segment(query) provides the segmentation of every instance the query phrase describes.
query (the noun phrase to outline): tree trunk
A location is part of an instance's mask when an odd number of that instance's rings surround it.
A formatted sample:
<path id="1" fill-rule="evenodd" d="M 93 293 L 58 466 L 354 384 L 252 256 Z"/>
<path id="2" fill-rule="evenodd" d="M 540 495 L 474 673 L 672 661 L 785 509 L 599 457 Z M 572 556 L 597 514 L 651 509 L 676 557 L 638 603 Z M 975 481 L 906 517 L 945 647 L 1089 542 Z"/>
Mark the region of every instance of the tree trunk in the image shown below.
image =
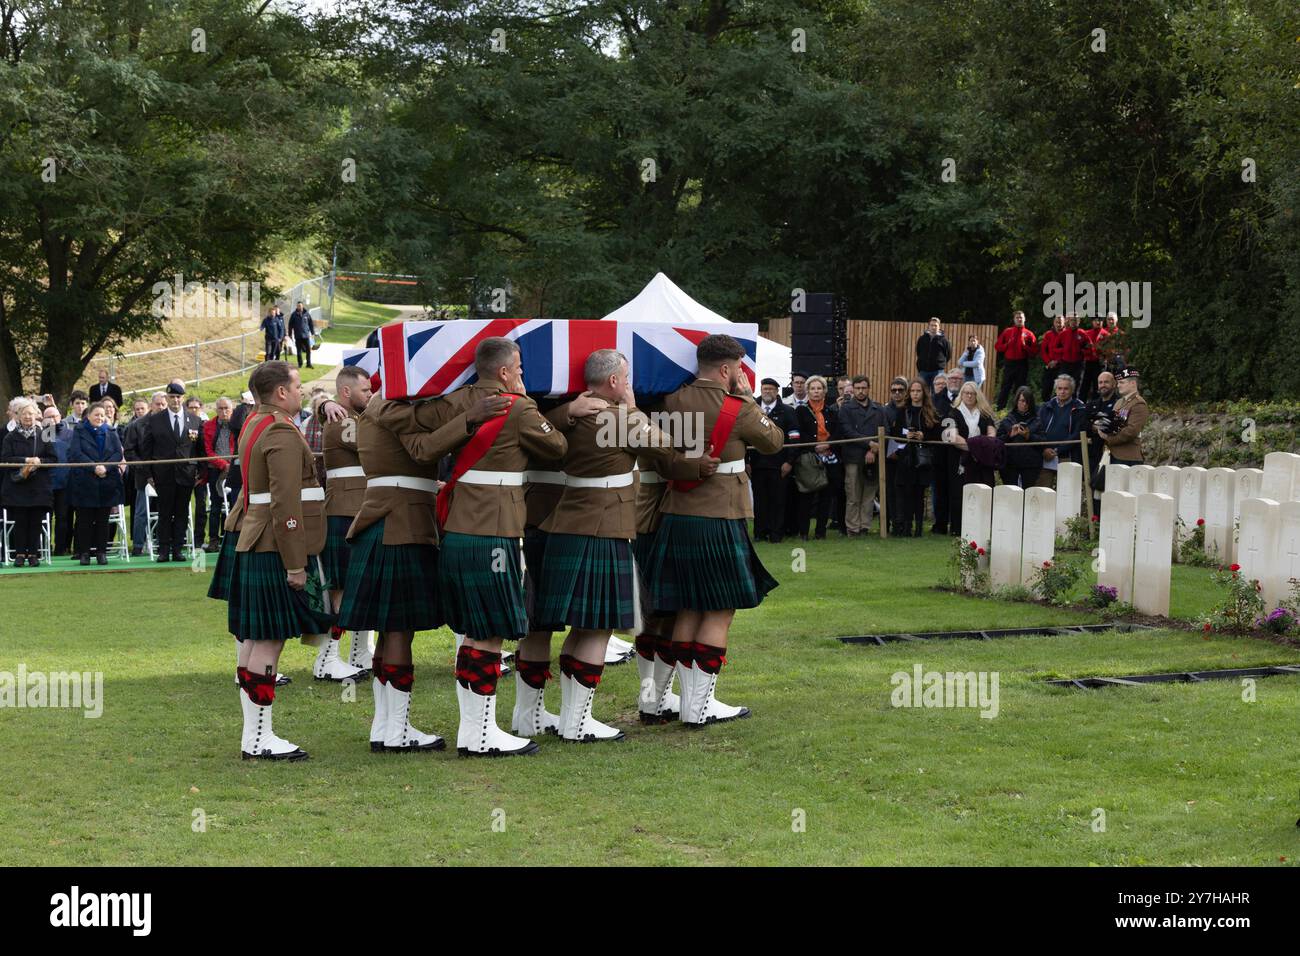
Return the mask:
<path id="1" fill-rule="evenodd" d="M 41 354 L 41 369 L 39 394 L 51 393 L 59 405 L 63 406 L 85 368 L 82 351 L 85 346 L 85 319 L 79 309 L 62 305 L 56 302 L 51 304 L 47 312 L 47 335 Z"/>

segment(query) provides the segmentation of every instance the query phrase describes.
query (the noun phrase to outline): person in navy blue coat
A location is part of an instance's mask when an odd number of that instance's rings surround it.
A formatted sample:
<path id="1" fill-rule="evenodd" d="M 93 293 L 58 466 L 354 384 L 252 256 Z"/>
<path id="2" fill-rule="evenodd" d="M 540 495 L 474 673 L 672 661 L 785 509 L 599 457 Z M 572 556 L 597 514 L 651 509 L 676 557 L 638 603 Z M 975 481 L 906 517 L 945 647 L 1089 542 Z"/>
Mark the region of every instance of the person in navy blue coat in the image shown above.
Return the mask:
<path id="1" fill-rule="evenodd" d="M 306 308 L 303 302 L 299 301 L 295 309 L 290 315 L 288 321 L 288 330 L 292 334 L 299 368 L 303 367 L 305 356 L 307 368 L 312 368 L 311 353 L 311 344 L 315 329 L 314 322 L 310 313 Z"/>
<path id="2" fill-rule="evenodd" d="M 75 427 L 67 458 L 70 463 L 95 463 L 94 467 L 71 468 L 66 491 L 69 504 L 77 510 L 76 533 L 76 550 L 82 565 L 89 565 L 92 554 L 100 565 L 107 564 L 107 541 L 111 508 L 123 504 L 123 477 L 120 465 L 124 460 L 122 444 L 116 430 L 108 424 L 106 411 L 103 403 L 95 403 L 89 407 L 82 422 Z"/>
<path id="3" fill-rule="evenodd" d="M 266 361 L 279 360 L 286 332 L 284 319 L 278 308 L 273 307 L 264 318 L 260 327 L 264 334 L 264 355 Z"/>

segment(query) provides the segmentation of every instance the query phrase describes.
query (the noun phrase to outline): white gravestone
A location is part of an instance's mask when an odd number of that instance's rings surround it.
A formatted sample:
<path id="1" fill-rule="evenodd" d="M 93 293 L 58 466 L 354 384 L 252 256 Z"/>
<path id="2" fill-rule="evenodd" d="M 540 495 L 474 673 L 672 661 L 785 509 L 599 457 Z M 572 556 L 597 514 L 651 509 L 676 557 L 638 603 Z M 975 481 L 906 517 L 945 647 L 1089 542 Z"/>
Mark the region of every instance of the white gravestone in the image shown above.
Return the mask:
<path id="1" fill-rule="evenodd" d="M 1129 492 L 1137 496 L 1151 492 L 1154 472 L 1154 467 L 1149 465 L 1130 466 L 1129 479 Z"/>
<path id="2" fill-rule="evenodd" d="M 1136 536 L 1134 560 L 1133 603 L 1137 610 L 1145 614 L 1167 615 L 1169 610 L 1171 563 L 1171 544 L 1174 534 L 1176 503 L 1171 496 L 1150 492 L 1137 498 Z"/>
<path id="3" fill-rule="evenodd" d="M 1021 580 L 1027 587 L 1031 583 L 1035 571 L 1042 567 L 1043 563 L 1053 559 L 1055 542 L 1058 492 L 1042 487 L 1033 487 L 1024 491 L 1024 508 L 1021 571 Z"/>
<path id="4" fill-rule="evenodd" d="M 1236 475 L 1231 468 L 1212 468 L 1207 471 L 1205 479 L 1205 554 L 1220 563 L 1232 563 L 1232 543 L 1234 523 L 1234 507 L 1236 484 Z"/>
<path id="5" fill-rule="evenodd" d="M 1300 461 L 1300 455 L 1284 452 L 1273 452 L 1265 455 L 1262 481 L 1258 497 L 1267 498 L 1280 503 L 1293 500 L 1296 468 Z"/>
<path id="6" fill-rule="evenodd" d="M 1292 581 L 1300 581 L 1300 501 L 1288 501 L 1280 504 L 1279 543 L 1276 560 L 1274 564 L 1275 571 L 1273 584 L 1277 597 L 1268 604 L 1270 611 L 1283 600 L 1289 599 L 1294 595 Z"/>
<path id="7" fill-rule="evenodd" d="M 998 485 L 992 493 L 991 545 L 989 549 L 990 565 L 990 582 L 994 587 L 1021 584 L 1021 548 L 1025 492 L 1016 485 Z"/>
<path id="8" fill-rule="evenodd" d="M 962 513 L 962 530 L 963 546 L 968 548 L 971 541 L 975 542 L 978 548 L 984 549 L 986 553 L 979 563 L 982 570 L 988 570 L 991 536 L 993 499 L 993 490 L 991 486 L 980 483 L 972 483 L 963 488 Z"/>
<path id="9" fill-rule="evenodd" d="M 1055 517 L 1055 533 L 1063 536 L 1067 533 L 1066 520 L 1080 514 L 1080 504 L 1082 496 L 1082 467 L 1080 463 L 1061 461 L 1058 467 L 1055 505 L 1057 509 Z"/>
<path id="10" fill-rule="evenodd" d="M 1133 603 L 1133 566 L 1135 542 L 1137 497 L 1127 492 L 1108 490 L 1102 493 L 1097 561 L 1097 584 L 1116 588 L 1118 601 Z"/>
<path id="11" fill-rule="evenodd" d="M 1206 469 L 1199 466 L 1183 467 L 1179 474 L 1178 516 L 1181 520 L 1180 541 L 1190 538 L 1197 526 L 1197 521 L 1205 518 L 1206 486 Z"/>
<path id="12" fill-rule="evenodd" d="M 1152 475 L 1150 492 L 1169 496 L 1175 503 L 1175 536 L 1171 542 L 1171 559 L 1176 560 L 1178 540 L 1177 535 L 1177 505 L 1180 494 L 1179 474 L 1181 470 L 1178 466 L 1164 465 L 1156 467 Z"/>
<path id="13" fill-rule="evenodd" d="M 1104 486 L 1106 491 L 1115 491 L 1128 492 L 1130 481 L 1130 466 L 1122 464 L 1111 464 L 1105 465 Z"/>
<path id="14" fill-rule="evenodd" d="M 1280 536 L 1280 512 L 1278 502 L 1261 496 L 1243 501 L 1241 507 L 1237 562 L 1240 566 L 1240 574 L 1247 580 L 1258 580 L 1264 589 L 1264 598 L 1266 602 L 1272 598 L 1276 589 L 1270 585 L 1275 576 Z"/>
<path id="15" fill-rule="evenodd" d="M 1233 509 L 1233 522 L 1234 532 L 1232 537 L 1230 559 L 1229 563 L 1237 561 L 1241 503 L 1248 499 L 1259 497 L 1263 478 L 1263 470 L 1256 468 L 1240 468 L 1235 470 L 1235 485 Z"/>

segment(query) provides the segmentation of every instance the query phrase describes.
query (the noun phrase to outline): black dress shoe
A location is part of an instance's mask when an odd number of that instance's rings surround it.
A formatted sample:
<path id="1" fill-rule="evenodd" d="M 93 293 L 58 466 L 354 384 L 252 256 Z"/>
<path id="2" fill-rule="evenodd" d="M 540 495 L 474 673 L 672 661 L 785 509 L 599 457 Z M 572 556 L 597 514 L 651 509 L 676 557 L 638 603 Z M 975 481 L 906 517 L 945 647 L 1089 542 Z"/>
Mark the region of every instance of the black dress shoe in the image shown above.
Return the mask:
<path id="1" fill-rule="evenodd" d="M 142 557 L 144 552 L 143 553 L 143 549 L 132 548 L 130 552 L 130 557 Z"/>
<path id="2" fill-rule="evenodd" d="M 181 551 L 174 551 L 172 554 L 171 560 L 175 562 L 184 562 L 186 559 Z"/>
<path id="3" fill-rule="evenodd" d="M 79 564 L 82 566 L 88 566 L 90 563 L 90 558 L 88 554 L 81 554 L 79 560 Z"/>
<path id="4" fill-rule="evenodd" d="M 108 560 L 106 556 L 102 554 L 97 556 L 96 560 L 98 565 L 104 566 L 108 564 Z"/>
<path id="5" fill-rule="evenodd" d="M 159 563 L 165 563 L 171 560 L 171 555 L 165 552 L 161 552 L 157 555 L 156 562 Z"/>

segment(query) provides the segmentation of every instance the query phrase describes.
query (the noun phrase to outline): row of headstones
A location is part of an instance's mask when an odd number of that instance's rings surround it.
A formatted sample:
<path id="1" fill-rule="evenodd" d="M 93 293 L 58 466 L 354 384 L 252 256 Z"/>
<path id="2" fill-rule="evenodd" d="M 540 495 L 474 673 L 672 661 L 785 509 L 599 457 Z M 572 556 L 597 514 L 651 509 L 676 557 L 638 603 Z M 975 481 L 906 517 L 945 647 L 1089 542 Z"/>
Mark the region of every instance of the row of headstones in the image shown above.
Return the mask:
<path id="1" fill-rule="evenodd" d="M 1128 492 L 1107 490 L 1102 496 L 1097 562 L 1097 584 L 1116 588 L 1118 600 L 1129 602 L 1144 613 L 1168 615 L 1172 556 L 1170 544 L 1175 536 L 1176 503 L 1171 496 L 1153 492 L 1135 495 Z M 1241 502 L 1236 561 L 1245 580 L 1259 580 L 1265 605 L 1271 609 L 1292 594 L 1291 580 L 1300 579 L 1300 501 L 1279 502 L 1266 498 L 1249 498 Z"/>
<path id="2" fill-rule="evenodd" d="M 962 536 L 966 543 L 973 542 L 987 553 L 979 563 L 989 574 L 992 586 L 1030 585 L 1034 571 L 1053 559 L 1057 528 L 1058 504 L 1064 496 L 1050 488 L 1042 487 L 1021 488 L 1015 485 L 1000 485 L 995 488 L 985 484 L 973 483 L 963 489 Z"/>
<path id="3" fill-rule="evenodd" d="M 1175 536 L 1171 537 L 1171 555 L 1176 558 L 1180 543 L 1192 534 L 1199 520 L 1204 520 L 1204 550 L 1207 555 L 1223 563 L 1237 561 L 1238 553 L 1234 532 L 1241 520 L 1243 503 L 1251 499 L 1267 499 L 1278 503 L 1300 499 L 1300 455 L 1276 451 L 1265 456 L 1264 468 L 1215 468 L 1110 464 L 1106 466 L 1104 487 L 1109 491 L 1122 491 L 1138 496 L 1148 493 L 1162 494 L 1175 501 Z"/>

